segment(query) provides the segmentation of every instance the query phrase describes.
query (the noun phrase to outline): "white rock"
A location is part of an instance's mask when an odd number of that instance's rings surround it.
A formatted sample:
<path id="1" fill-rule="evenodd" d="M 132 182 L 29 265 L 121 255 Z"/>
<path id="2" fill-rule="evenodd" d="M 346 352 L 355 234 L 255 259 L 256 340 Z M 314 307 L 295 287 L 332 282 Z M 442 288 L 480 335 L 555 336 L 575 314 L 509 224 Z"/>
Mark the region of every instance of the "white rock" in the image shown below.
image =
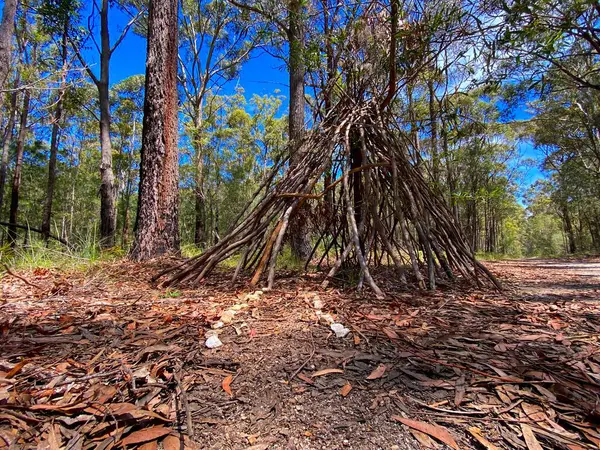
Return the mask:
<path id="1" fill-rule="evenodd" d="M 333 317 L 328 313 L 324 314 L 321 313 L 321 311 L 316 311 L 316 314 L 319 319 L 325 323 L 330 325 L 335 323 L 335 321 Z"/>
<path id="2" fill-rule="evenodd" d="M 332 323 L 330 326 L 331 330 L 335 333 L 337 338 L 343 338 L 347 336 L 350 331 L 350 330 L 339 323 Z"/>
<path id="3" fill-rule="evenodd" d="M 211 327 L 214 329 L 218 329 L 223 327 L 224 325 L 225 324 L 221 321 L 219 321 L 217 322 L 212 324 Z"/>
<path id="4" fill-rule="evenodd" d="M 212 335 L 207 339 L 205 343 L 206 347 L 212 349 L 217 348 L 223 345 L 218 336 L 214 335 Z"/>
<path id="5" fill-rule="evenodd" d="M 232 322 L 236 314 L 236 311 L 230 310 L 226 310 L 228 311 L 225 311 L 221 314 L 220 319 L 223 323 L 227 324 Z"/>

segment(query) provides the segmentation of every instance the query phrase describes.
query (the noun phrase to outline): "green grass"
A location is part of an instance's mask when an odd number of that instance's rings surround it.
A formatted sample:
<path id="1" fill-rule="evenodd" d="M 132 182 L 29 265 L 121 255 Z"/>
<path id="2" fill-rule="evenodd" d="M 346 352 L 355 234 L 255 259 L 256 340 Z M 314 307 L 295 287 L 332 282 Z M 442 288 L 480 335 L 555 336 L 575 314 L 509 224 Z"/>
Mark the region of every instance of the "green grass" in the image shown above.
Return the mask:
<path id="1" fill-rule="evenodd" d="M 126 253 L 121 249 L 116 247 L 108 250 L 100 250 L 97 245 L 87 245 L 80 248 L 76 251 L 68 249 L 64 246 L 52 242 L 48 247 L 42 240 L 30 240 L 28 246 L 19 246 L 12 250 L 8 245 L 0 248 L 0 261 L 8 265 L 17 269 L 52 268 L 57 268 L 65 270 L 85 270 L 101 262 L 114 261 L 123 257 Z"/>

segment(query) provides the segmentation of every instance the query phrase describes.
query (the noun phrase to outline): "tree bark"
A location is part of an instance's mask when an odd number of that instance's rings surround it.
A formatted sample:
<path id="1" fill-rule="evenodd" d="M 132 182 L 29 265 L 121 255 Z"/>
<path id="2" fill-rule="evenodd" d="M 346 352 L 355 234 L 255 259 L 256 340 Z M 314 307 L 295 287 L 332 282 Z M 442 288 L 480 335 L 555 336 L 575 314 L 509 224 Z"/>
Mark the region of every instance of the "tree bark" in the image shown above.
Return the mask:
<path id="1" fill-rule="evenodd" d="M 17 234 L 16 227 L 18 216 L 18 211 L 23 162 L 24 148 L 27 131 L 27 125 L 30 102 L 30 91 L 25 89 L 23 103 L 20 119 L 20 125 L 19 134 L 17 140 L 15 162 L 13 176 L 9 219 L 10 225 L 8 231 L 9 242 L 12 248 L 16 246 Z"/>
<path id="2" fill-rule="evenodd" d="M 2 92 L 8 80 L 11 67 L 10 63 L 12 50 L 12 40 L 14 33 L 14 23 L 17 7 L 18 0 L 5 0 L 4 5 L 2 19 L 0 23 L 0 92 Z M 4 188 L 6 177 L 6 163 L 8 155 L 5 140 L 3 145 L 2 164 L 0 171 L 2 171 L 0 182 L 0 215 L 3 201 Z M 0 123 L 2 122 L 4 110 L 0 107 Z M 12 138 L 12 126 L 10 129 L 10 135 Z M 9 126 L 12 120 L 9 116 Z M 14 125 L 14 118 L 12 118 L 13 127 Z"/>
<path id="3" fill-rule="evenodd" d="M 55 107 L 53 122 L 52 126 L 50 152 L 48 168 L 48 179 L 45 203 L 41 228 L 44 239 L 47 243 L 50 235 L 50 225 L 52 213 L 52 208 L 56 176 L 56 166 L 58 149 L 60 137 L 60 129 L 63 117 L 63 99 L 66 87 L 67 79 L 67 45 L 68 21 L 65 21 L 63 32 L 61 47 L 62 73 L 61 83 L 58 93 L 58 98 Z"/>
<path id="4" fill-rule="evenodd" d="M 147 51 L 145 97 L 141 156 L 139 198 L 135 241 L 130 255 L 133 260 L 145 260 L 168 253 L 178 252 L 180 243 L 178 221 L 178 135 L 177 118 L 178 108 L 177 85 L 178 25 L 178 0 L 151 0 L 149 8 L 148 42 Z"/>
<path id="5" fill-rule="evenodd" d="M 291 168 L 298 164 L 304 156 L 300 150 L 300 143 L 304 132 L 305 112 L 305 77 L 304 48 L 304 39 L 302 13 L 302 0 L 290 0 L 288 10 L 288 27 L 287 34 L 289 46 L 289 77 L 290 91 L 288 131 L 290 146 L 290 164 Z M 305 208 L 299 208 L 291 219 L 290 234 L 291 249 L 294 256 L 300 260 L 304 260 L 309 257 L 311 250 L 308 221 Z"/>
<path id="6" fill-rule="evenodd" d="M 11 67 L 10 63 L 12 47 L 12 40 L 14 32 L 14 21 L 17 8 L 17 0 L 5 0 L 4 5 L 2 19 L 0 26 L 0 91 L 3 90 L 8 78 Z"/>
<path id="7" fill-rule="evenodd" d="M 14 90 L 11 95 L 9 109 L 9 116 L 2 143 L 2 153 L 0 161 L 0 217 L 3 210 L 5 189 L 8 165 L 9 151 L 14 134 L 14 128 L 17 112 L 17 101 L 18 93 L 17 89 L 20 81 L 18 76 L 13 85 Z"/>

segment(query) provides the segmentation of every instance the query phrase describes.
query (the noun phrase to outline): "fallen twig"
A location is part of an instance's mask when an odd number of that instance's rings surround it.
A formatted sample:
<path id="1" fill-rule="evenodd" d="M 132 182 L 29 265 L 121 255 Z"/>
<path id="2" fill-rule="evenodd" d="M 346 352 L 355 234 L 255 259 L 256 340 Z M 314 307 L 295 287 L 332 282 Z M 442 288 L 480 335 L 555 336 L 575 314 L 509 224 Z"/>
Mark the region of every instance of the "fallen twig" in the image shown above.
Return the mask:
<path id="1" fill-rule="evenodd" d="M 45 290 L 43 288 L 36 284 L 31 282 L 25 278 L 13 272 L 12 271 L 7 264 L 3 263 L 2 263 L 7 273 L 12 276 L 22 281 L 28 285 L 41 291 Z"/>
<path id="2" fill-rule="evenodd" d="M 310 334 L 311 338 L 312 350 L 311 354 L 307 360 L 305 360 L 303 364 L 288 378 L 288 382 L 289 382 L 295 378 L 298 373 L 311 361 L 314 356 L 316 352 L 316 348 L 314 344 L 314 340 L 311 332 Z"/>
<path id="3" fill-rule="evenodd" d="M 193 438 L 194 432 L 192 417 L 187 396 L 182 382 L 180 376 L 180 372 L 174 372 L 174 377 L 177 384 L 180 392 L 181 402 L 186 414 L 186 422 L 188 435 Z"/>

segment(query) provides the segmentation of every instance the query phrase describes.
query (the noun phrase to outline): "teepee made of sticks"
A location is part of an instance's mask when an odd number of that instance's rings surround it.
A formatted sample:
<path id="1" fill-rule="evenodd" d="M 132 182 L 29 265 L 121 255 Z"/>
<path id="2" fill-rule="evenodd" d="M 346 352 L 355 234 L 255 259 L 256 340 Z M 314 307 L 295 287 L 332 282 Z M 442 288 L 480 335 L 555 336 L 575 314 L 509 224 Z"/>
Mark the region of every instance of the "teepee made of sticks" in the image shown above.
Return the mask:
<path id="1" fill-rule="evenodd" d="M 378 297 L 384 295 L 371 273 L 369 259 L 374 250 L 379 249 L 379 255 L 391 261 L 402 284 L 435 289 L 436 280 L 452 281 L 460 277 L 478 284 L 487 283 L 500 288 L 498 281 L 474 256 L 463 234 L 456 224 L 441 195 L 431 188 L 418 168 L 410 160 L 406 140 L 390 112 L 383 112 L 376 101 L 372 100 L 358 104 L 352 101 L 340 102 L 318 128 L 306 134 L 299 147 L 302 158 L 282 174 L 282 164 L 277 164 L 255 195 L 253 202 L 238 219 L 225 237 L 203 253 L 157 275 L 165 287 L 183 282 L 199 282 L 209 275 L 219 263 L 236 254 L 241 255 L 233 279 L 243 271 L 253 274 L 250 283 L 255 286 L 265 276 L 269 288 L 273 286 L 277 259 L 290 223 L 298 210 L 307 202 L 322 202 L 328 193 L 337 193 L 335 224 L 326 226 L 315 246 L 327 235 L 329 240 L 328 251 L 333 246 L 338 247 L 337 255 L 323 282 L 324 287 L 345 262 L 353 261 L 360 272 L 360 283 L 366 282 Z M 333 171 L 340 176 L 320 193 L 315 193 L 315 189 L 327 170 L 331 171 L 331 160 L 337 161 Z"/>

